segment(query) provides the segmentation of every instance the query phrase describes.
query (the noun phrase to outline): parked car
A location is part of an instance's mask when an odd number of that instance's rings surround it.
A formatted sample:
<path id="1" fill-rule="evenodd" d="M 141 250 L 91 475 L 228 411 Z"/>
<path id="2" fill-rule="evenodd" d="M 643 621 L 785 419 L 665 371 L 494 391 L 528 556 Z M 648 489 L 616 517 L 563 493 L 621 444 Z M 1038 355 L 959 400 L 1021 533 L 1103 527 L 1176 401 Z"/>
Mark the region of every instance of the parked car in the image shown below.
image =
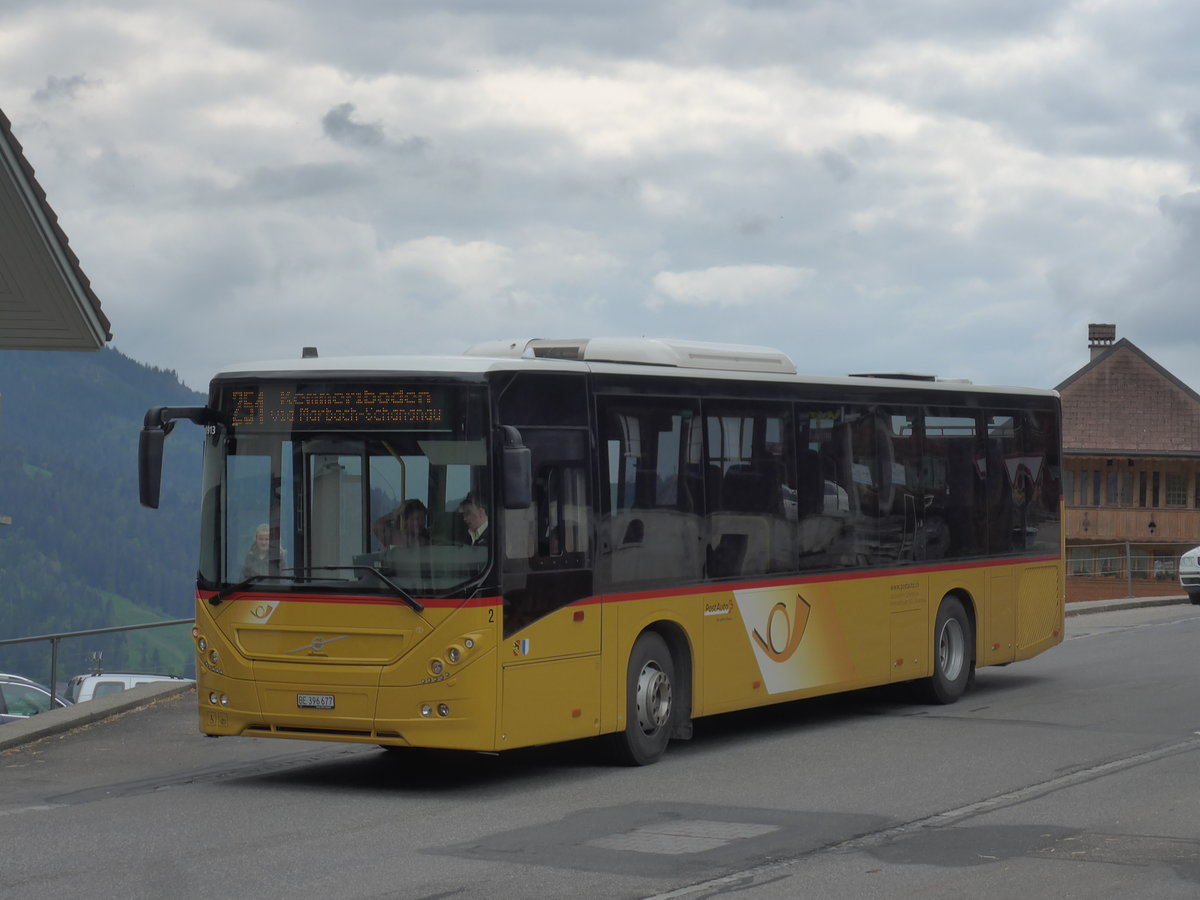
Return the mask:
<path id="1" fill-rule="evenodd" d="M 23 676 L 7 674 L 0 674 L 0 724 L 23 720 L 32 715 L 49 711 L 52 708 L 60 708 L 71 704 L 62 698 L 51 698 L 51 693 L 48 688 Z"/>
<path id="2" fill-rule="evenodd" d="M 166 681 L 192 684 L 194 680 L 172 675 L 145 673 L 105 673 L 97 674 L 76 675 L 69 680 L 66 693 L 66 699 L 73 703 L 80 703 L 125 690 L 141 684 Z"/>
<path id="3" fill-rule="evenodd" d="M 1179 569 L 1180 582 L 1192 604 L 1200 604 L 1200 547 L 1196 547 L 1183 554 L 1180 560 Z"/>

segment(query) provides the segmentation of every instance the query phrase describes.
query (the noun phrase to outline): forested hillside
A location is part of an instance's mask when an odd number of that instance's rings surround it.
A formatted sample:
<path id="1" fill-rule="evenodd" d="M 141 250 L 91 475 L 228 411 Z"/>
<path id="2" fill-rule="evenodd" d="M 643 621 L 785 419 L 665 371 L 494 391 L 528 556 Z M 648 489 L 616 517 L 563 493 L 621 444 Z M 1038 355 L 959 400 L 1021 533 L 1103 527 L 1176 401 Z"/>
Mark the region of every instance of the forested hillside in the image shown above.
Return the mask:
<path id="1" fill-rule="evenodd" d="M 173 372 L 146 367 L 109 348 L 96 353 L 0 351 L 0 513 L 13 521 L 0 529 L 0 639 L 192 616 L 193 612 L 202 433 L 184 423 L 167 442 L 160 510 L 144 509 L 138 502 L 136 446 L 144 415 L 150 406 L 203 404 L 205 397 L 183 386 Z M 102 652 L 107 671 L 190 668 L 190 647 L 156 629 L 121 637 L 95 637 L 63 643 L 60 673 L 86 671 L 91 653 Z M 49 671 L 47 643 L 0 647 L 0 671 L 16 672 L 45 680 Z"/>

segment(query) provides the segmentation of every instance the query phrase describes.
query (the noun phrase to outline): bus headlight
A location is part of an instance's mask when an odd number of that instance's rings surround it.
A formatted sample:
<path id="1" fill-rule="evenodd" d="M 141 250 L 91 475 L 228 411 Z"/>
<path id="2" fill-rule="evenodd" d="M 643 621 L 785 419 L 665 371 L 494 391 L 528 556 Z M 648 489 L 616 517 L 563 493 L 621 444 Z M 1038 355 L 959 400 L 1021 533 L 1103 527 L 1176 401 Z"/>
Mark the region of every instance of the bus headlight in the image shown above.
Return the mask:
<path id="1" fill-rule="evenodd" d="M 461 650 L 455 646 L 451 646 L 447 651 L 446 655 L 450 663 L 454 664 L 459 662 L 461 658 Z"/>
<path id="2" fill-rule="evenodd" d="M 441 659 L 434 658 L 430 663 L 430 671 L 435 675 L 441 675 L 444 669 L 444 665 Z"/>

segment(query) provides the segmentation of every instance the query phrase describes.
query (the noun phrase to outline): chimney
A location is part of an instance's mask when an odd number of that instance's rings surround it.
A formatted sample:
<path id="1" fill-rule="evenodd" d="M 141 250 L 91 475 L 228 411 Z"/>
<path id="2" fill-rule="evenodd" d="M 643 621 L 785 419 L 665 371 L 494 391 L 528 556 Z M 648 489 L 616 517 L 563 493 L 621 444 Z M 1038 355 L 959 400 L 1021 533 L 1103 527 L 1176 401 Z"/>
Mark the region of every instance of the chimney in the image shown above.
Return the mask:
<path id="1" fill-rule="evenodd" d="M 1097 324 L 1093 323 L 1088 325 L 1088 332 L 1090 356 L 1090 360 L 1094 360 L 1113 346 L 1116 334 L 1116 324 Z"/>

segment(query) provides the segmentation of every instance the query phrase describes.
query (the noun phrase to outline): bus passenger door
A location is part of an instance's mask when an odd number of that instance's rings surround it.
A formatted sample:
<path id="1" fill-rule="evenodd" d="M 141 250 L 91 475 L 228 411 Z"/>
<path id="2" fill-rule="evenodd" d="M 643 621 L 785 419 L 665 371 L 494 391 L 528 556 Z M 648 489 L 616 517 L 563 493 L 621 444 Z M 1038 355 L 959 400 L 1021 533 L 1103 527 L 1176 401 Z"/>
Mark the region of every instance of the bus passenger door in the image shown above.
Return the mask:
<path id="1" fill-rule="evenodd" d="M 586 432 L 526 427 L 520 429 L 525 443 L 532 451 L 534 503 L 527 509 L 505 511 L 503 640 L 500 645 L 502 682 L 501 711 L 497 747 L 507 748 L 597 735 L 600 721 L 601 604 L 592 595 L 590 506 L 587 497 Z"/>

